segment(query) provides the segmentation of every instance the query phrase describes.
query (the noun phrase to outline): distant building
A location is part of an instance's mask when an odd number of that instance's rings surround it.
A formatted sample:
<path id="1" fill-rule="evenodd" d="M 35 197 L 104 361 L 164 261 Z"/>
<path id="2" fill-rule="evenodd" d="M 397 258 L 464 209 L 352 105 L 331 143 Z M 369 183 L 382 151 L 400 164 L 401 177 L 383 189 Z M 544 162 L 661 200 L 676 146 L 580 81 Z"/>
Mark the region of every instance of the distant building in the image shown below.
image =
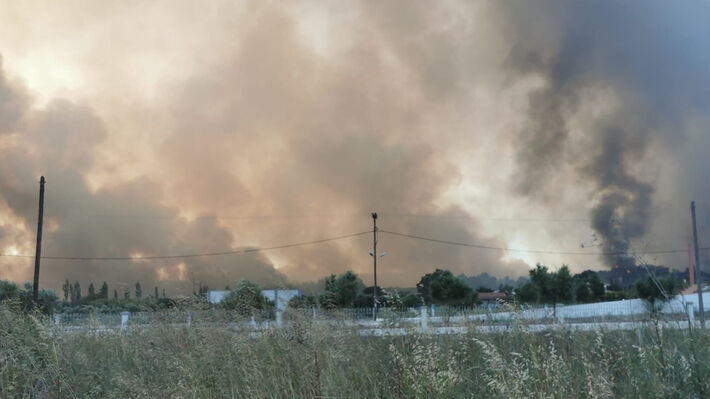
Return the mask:
<path id="1" fill-rule="evenodd" d="M 295 297 L 302 296 L 302 290 L 276 289 L 269 289 L 267 290 L 262 290 L 261 294 L 267 298 L 267 299 L 275 304 L 276 309 L 281 310 L 285 310 L 287 307 L 290 300 Z M 207 298 L 210 303 L 217 304 L 221 302 L 231 291 L 227 290 L 211 290 L 207 292 Z"/>
<path id="2" fill-rule="evenodd" d="M 272 289 L 269 290 L 262 290 L 261 293 L 268 299 L 275 304 L 277 310 L 285 310 L 287 307 L 291 299 L 298 296 L 302 296 L 302 290 L 294 290 Z"/>
<path id="3" fill-rule="evenodd" d="M 207 292 L 207 297 L 208 301 L 212 304 L 217 304 L 221 302 L 231 291 L 227 290 L 210 290 L 208 291 Z"/>
<path id="4" fill-rule="evenodd" d="M 500 300 L 502 300 L 506 298 L 506 294 L 503 292 L 480 292 L 478 293 L 479 299 L 480 301 L 485 304 L 489 304 L 496 303 Z"/>

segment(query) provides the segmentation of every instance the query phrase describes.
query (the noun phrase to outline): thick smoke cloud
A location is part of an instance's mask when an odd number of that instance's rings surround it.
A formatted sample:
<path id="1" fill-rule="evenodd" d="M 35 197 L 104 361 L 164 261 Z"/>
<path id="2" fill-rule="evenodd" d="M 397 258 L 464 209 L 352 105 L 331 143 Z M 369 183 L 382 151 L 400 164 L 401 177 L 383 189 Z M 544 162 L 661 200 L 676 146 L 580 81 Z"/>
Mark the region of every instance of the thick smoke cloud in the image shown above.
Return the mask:
<path id="1" fill-rule="evenodd" d="M 99 256 L 147 255 L 222 251 L 240 243 L 263 245 L 285 243 L 370 229 L 370 211 L 379 210 L 384 228 L 494 245 L 498 242 L 481 237 L 465 212 L 452 205 L 438 205 L 442 195 L 459 177 L 455 166 L 444 159 L 436 136 L 448 121 L 422 111 L 440 107 L 435 103 L 457 94 L 461 87 L 449 80 L 455 66 L 446 51 L 420 54 L 426 46 L 410 46 L 402 37 L 437 25 L 437 18 L 402 20 L 396 37 L 389 31 L 388 18 L 377 20 L 364 35 L 332 60 L 315 53 L 298 35 L 295 19 L 282 10 L 269 8 L 256 15 L 256 20 L 227 51 L 198 73 L 171 85 L 150 129 L 157 129 L 153 155 L 158 169 L 141 177 L 92 189 L 85 174 L 103 160 L 96 158 L 97 148 L 110 139 L 111 131 L 90 107 L 58 99 L 30 115 L 16 134 L 22 142 L 3 158 L 3 195 L 13 213 L 22 217 L 26 241 L 30 243 L 36 200 L 36 176 L 44 172 L 48 177 L 47 216 L 57 229 L 46 234 L 44 254 Z M 124 285 L 136 280 L 152 285 L 197 279 L 214 287 L 244 277 L 272 284 L 283 284 L 286 278 L 271 265 L 277 261 L 289 278 L 300 282 L 351 269 L 370 279 L 369 239 L 364 238 L 316 247 L 303 247 L 236 259 L 201 258 L 178 263 L 143 261 L 108 263 L 47 263 L 43 277 L 57 286 L 64 278 L 95 281 L 104 279 Z M 381 268 L 384 284 L 409 285 L 435 267 L 447 267 L 458 273 L 496 270 L 498 274 L 525 274 L 525 264 L 500 261 L 501 252 L 477 253 L 439 245 L 429 247 L 381 235 L 381 247 L 391 255 Z M 391 64 L 390 51 L 400 52 L 399 57 L 422 61 L 411 66 L 410 77 L 397 78 L 402 66 Z M 393 216 L 397 213 L 445 216 L 427 220 Z M 456 30 L 443 31 L 437 38 L 443 45 Z M 397 18 L 397 9 L 380 10 Z M 423 8 L 411 16 L 425 17 Z M 425 93 L 409 93 L 420 86 Z M 381 46 L 372 44 L 386 38 Z"/>
<path id="2" fill-rule="evenodd" d="M 17 235 L 30 240 L 36 222 L 37 178 L 41 172 L 48 177 L 45 213 L 47 226 L 43 244 L 43 253 L 58 256 L 112 257 L 224 251 L 232 245 L 232 235 L 219 225 L 215 217 L 201 217 L 191 221 L 179 217 L 175 209 L 160 204 L 161 190 L 155 182 L 142 178 L 120 184 L 108 189 L 90 190 L 82 173 L 90 168 L 93 162 L 95 147 L 106 138 L 105 127 L 89 107 L 58 99 L 39 111 L 20 108 L 11 116 L 15 129 L 7 133 L 14 136 L 15 145 L 5 150 L 0 160 L 0 190 L 3 200 L 14 215 L 24 222 L 0 237 L 0 242 L 17 240 Z M 241 277 L 269 284 L 283 285 L 286 279 L 262 256 L 257 254 L 228 259 L 189 259 L 182 262 L 173 260 L 161 262 L 135 261 L 98 262 L 94 261 L 44 261 L 41 278 L 49 285 L 56 286 L 65 279 L 94 282 L 109 281 L 113 286 L 130 287 L 138 280 L 148 287 L 158 284 L 173 291 L 189 291 L 191 284 L 187 281 L 194 279 L 215 287 L 226 285 Z M 12 276 L 18 265 L 10 259 L 0 266 L 1 274 Z M 12 100 L 18 95 L 10 89 L 4 92 Z M 162 221 L 155 224 L 141 215 Z M 27 245 L 22 252 L 29 253 Z"/>
<path id="3" fill-rule="evenodd" d="M 167 1 L 139 10 L 123 3 L 61 9 L 53 24 L 42 24 L 37 13 L 17 14 L 12 22 L 71 33 L 79 21 L 91 21 L 83 41 L 75 43 L 86 65 L 72 64 L 89 88 L 64 100 L 35 101 L 17 78 L 0 77 L 0 248 L 32 253 L 38 176 L 48 176 L 46 254 L 100 256 L 204 252 L 304 241 L 371 229 L 370 211 L 378 211 L 383 229 L 483 245 L 567 249 L 596 232 L 603 250 L 611 252 L 632 250 L 638 241 L 651 240 L 660 248 L 685 246 L 688 201 L 710 196 L 702 147 L 708 145 L 707 124 L 709 55 L 699 47 L 710 36 L 701 5 L 668 9 L 660 3 L 647 3 L 644 8 L 614 2 L 574 3 L 546 2 L 464 2 L 351 3 L 337 7 L 307 2 L 279 4 L 212 2 L 205 7 Z M 347 240 L 236 257 L 200 258 L 177 262 L 70 263 L 46 262 L 47 280 L 57 288 L 64 278 L 164 285 L 169 280 L 189 291 L 192 278 L 218 288 L 242 277 L 277 285 L 287 281 L 311 281 L 350 269 L 371 280 L 370 235 Z M 380 248 L 388 253 L 377 273 L 386 285 L 411 285 L 436 266 L 467 274 L 522 275 L 539 259 L 498 251 L 479 251 L 380 235 Z M 536 218 L 589 215 L 589 226 L 551 224 L 494 226 L 484 218 Z M 4 258 L 0 264 L 2 276 L 27 280 L 31 265 Z M 631 263 L 624 256 L 601 259 L 610 267 Z M 595 266 L 557 257 L 551 261 L 570 263 L 574 270 Z M 8 24 L 0 24 L 0 33 L 11 34 Z"/>
<path id="4" fill-rule="evenodd" d="M 709 104 L 710 92 L 703 76 L 710 65 L 707 51 L 698 46 L 710 32 L 698 18 L 707 7 L 699 4 L 670 8 L 659 2 L 636 5 L 603 2 L 575 3 L 544 2 L 514 8 L 511 13 L 521 20 L 542 15 L 545 23 L 531 27 L 522 22 L 519 26 L 527 27 L 512 53 L 510 62 L 517 71 L 536 74 L 544 80 L 544 85 L 529 96 L 529 126 L 521 132 L 517 158 L 520 174 L 516 187 L 519 193 L 534 196 L 560 189 L 559 184 L 549 185 L 559 173 L 591 179 L 593 204 L 590 210 L 591 226 L 597 234 L 604 252 L 625 252 L 633 250 L 633 243 L 647 236 L 652 223 L 654 185 L 643 172 L 654 162 L 669 162 L 667 158 L 649 159 L 653 145 L 673 146 L 684 140 L 688 127 L 686 118 Z M 607 112 L 596 116 L 581 132 L 571 132 L 570 123 L 585 117 L 582 109 L 599 107 L 599 103 L 588 94 L 595 90 L 607 91 Z M 603 262 L 612 268 L 634 264 L 634 256 L 608 255 Z M 525 38 L 550 36 L 557 45 L 537 47 Z M 684 203 L 688 197 L 688 178 L 675 182 Z M 671 161 L 685 164 L 689 161 L 677 157 Z M 704 160 L 696 159 L 701 165 L 706 171 Z"/>

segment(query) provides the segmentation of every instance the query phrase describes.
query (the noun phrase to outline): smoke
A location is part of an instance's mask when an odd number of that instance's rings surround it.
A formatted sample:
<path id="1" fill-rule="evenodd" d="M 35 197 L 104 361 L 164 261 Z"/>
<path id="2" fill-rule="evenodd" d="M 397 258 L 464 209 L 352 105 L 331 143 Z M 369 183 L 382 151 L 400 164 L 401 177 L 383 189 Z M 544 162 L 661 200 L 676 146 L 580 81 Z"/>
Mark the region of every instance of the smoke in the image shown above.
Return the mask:
<path id="1" fill-rule="evenodd" d="M 625 164 L 624 155 L 629 153 L 623 142 L 623 134 L 615 130 L 611 130 L 606 132 L 603 138 L 602 149 L 593 162 L 588 171 L 595 178 L 597 185 L 597 204 L 590 210 L 590 216 L 593 229 L 600 234 L 602 248 L 604 253 L 604 263 L 611 267 L 628 267 L 636 264 L 632 246 L 633 240 L 641 238 L 647 233 L 651 217 L 651 197 L 653 193 L 653 187 L 649 184 L 641 181 L 629 175 Z"/>
<path id="2" fill-rule="evenodd" d="M 24 111 L 27 105 L 27 98 L 25 93 L 19 87 L 15 87 L 3 74 L 0 74 L 0 134 L 7 134 L 14 131 L 18 122 L 22 119 Z M 3 60 L 0 54 L 0 68 L 2 68 Z"/>
<path id="3" fill-rule="evenodd" d="M 193 278 L 218 288 L 242 277 L 268 284 L 284 284 L 287 276 L 294 281 L 311 281 L 350 269 L 371 280 L 370 238 L 364 237 L 312 247 L 300 247 L 240 257 L 206 258 L 162 262 L 141 260 L 141 256 L 222 251 L 232 248 L 289 243 L 371 229 L 370 211 L 379 211 L 382 228 L 499 246 L 501 241 L 483 236 L 459 206 L 442 201 L 445 192 L 461 178 L 454 164 L 442 156 L 447 150 L 442 140 L 455 134 L 440 135 L 453 124 L 444 110 L 461 96 L 465 65 L 455 63 L 451 41 L 467 20 L 431 36 L 443 47 L 432 52 L 427 44 L 412 44 L 406 37 L 438 26 L 440 18 L 427 15 L 423 4 L 407 17 L 397 8 L 359 10 L 373 23 L 362 27 L 348 26 L 357 36 L 333 39 L 347 44 L 327 56 L 316 52 L 305 39 L 291 11 L 270 6 L 253 15 L 253 22 L 198 69 L 165 87 L 159 104 L 147 104 L 153 114 L 145 120 L 132 113 L 124 121 L 102 107 L 101 118 L 91 103 L 55 100 L 32 111 L 26 104 L 21 125 L 14 130 L 18 141 L 1 160 L 0 188 L 12 214 L 22 220 L 23 253 L 30 253 L 36 201 L 36 178 L 42 173 L 48 178 L 45 216 L 48 224 L 43 251 L 47 255 L 136 256 L 134 262 L 45 262 L 42 280 L 57 286 L 65 279 L 99 281 L 128 286 L 139 280 L 144 286 L 172 284 L 185 291 Z M 384 284 L 410 285 L 435 267 L 446 267 L 458 274 L 486 271 L 519 275 L 528 270 L 523 262 L 501 260 L 502 252 L 475 252 L 439 245 L 428 247 L 382 234 L 379 247 L 389 255 L 379 267 Z M 26 278 L 29 269 L 6 263 L 5 272 Z M 135 173 L 129 164 L 134 158 L 144 168 Z M 134 105 L 123 105 L 122 112 L 134 112 Z M 434 218 L 416 218 L 420 213 Z"/>
<path id="4" fill-rule="evenodd" d="M 9 19 L 0 14 L 0 46 L 7 48 L 6 59 L 23 59 L 13 68 L 19 79 L 0 74 L 0 250 L 32 254 L 38 176 L 47 176 L 45 253 L 51 255 L 112 256 L 136 255 L 135 262 L 45 262 L 43 279 L 57 288 L 65 278 L 148 285 L 175 283 L 176 289 L 189 290 L 193 279 L 218 288 L 244 277 L 276 285 L 291 281 L 312 281 L 350 269 L 371 280 L 371 237 L 365 236 L 324 244 L 240 255 L 159 262 L 143 260 L 139 256 L 206 252 L 298 242 L 372 229 L 370 212 L 377 211 L 382 229 L 482 245 L 566 249 L 596 233 L 605 252 L 626 252 L 639 240 L 656 239 L 660 247 L 675 247 L 687 224 L 677 222 L 687 211 L 685 192 L 702 197 L 709 193 L 702 150 L 708 142 L 706 109 L 710 92 L 704 76 L 710 65 L 707 52 L 698 50 L 710 32 L 695 5 L 669 9 L 654 1 L 641 8 L 615 2 L 574 3 L 424 2 L 353 3 L 337 7 L 307 2 L 232 5 L 215 1 L 206 6 L 157 2 L 140 10 L 122 3 L 34 12 L 31 4 Z M 523 275 L 537 261 L 572 264 L 572 268 L 596 267 L 560 257 L 519 258 L 503 251 L 482 251 L 415 241 L 381 234 L 379 248 L 388 252 L 377 271 L 385 285 L 410 286 L 436 266 L 467 274 Z M 64 60 L 60 71 L 75 71 L 76 87 L 35 98 L 45 75 L 40 51 L 24 54 L 39 42 L 77 57 Z M 479 222 L 476 217 L 562 218 L 589 214 L 590 226 Z M 29 262 L 1 259 L 1 276 L 26 280 L 32 271 Z M 53 41 L 55 37 L 71 37 L 79 22 L 92 21 L 84 40 L 70 43 Z M 626 257 L 606 257 L 601 261 L 611 267 L 631 263 Z M 56 15 L 52 23 L 43 23 L 41 15 Z M 26 69 L 28 89 L 20 79 Z"/>
<path id="5" fill-rule="evenodd" d="M 213 217 L 202 217 L 189 221 L 179 216 L 174 208 L 160 205 L 161 189 L 156 183 L 144 177 L 95 191 L 90 190 L 83 174 L 93 164 L 95 147 L 107 137 L 104 126 L 89 107 L 64 100 L 56 100 L 39 110 L 32 110 L 26 105 L 11 115 L 14 129 L 8 132 L 14 139 L 14 145 L 5 150 L 0 160 L 0 190 L 3 200 L 14 215 L 23 222 L 19 225 L 8 224 L 9 230 L 0 230 L 0 243 L 31 242 L 35 222 L 39 174 L 47 175 L 43 253 L 58 256 L 108 257 L 113 256 L 142 256 L 223 251 L 232 246 L 232 235 Z M 57 287 L 64 279 L 94 282 L 108 281 L 114 286 L 129 287 L 139 280 L 147 287 L 157 284 L 168 288 L 168 292 L 187 291 L 193 278 L 218 289 L 242 277 L 268 284 L 284 285 L 286 279 L 259 253 L 229 259 L 223 258 L 157 262 L 139 261 L 44 261 L 42 269 L 42 281 Z M 18 266 L 5 259 L 0 271 L 3 276 L 15 277 Z M 3 94 L 11 99 L 18 97 L 13 90 L 5 90 Z M 20 247 L 23 253 L 31 253 L 29 244 Z M 149 218 L 157 218 L 158 223 L 150 222 Z"/>
<path id="6" fill-rule="evenodd" d="M 668 162 L 668 155 L 681 164 L 688 163 L 676 154 L 669 155 L 667 146 L 677 146 L 687 133 L 687 118 L 708 103 L 708 88 L 700 68 L 709 65 L 707 52 L 696 46 L 708 32 L 697 19 L 695 7 L 677 7 L 669 13 L 662 3 L 652 2 L 639 7 L 605 1 L 592 3 L 574 3 L 542 2 L 527 6 L 515 5 L 510 10 L 519 23 L 521 35 L 509 58 L 510 65 L 523 76 L 534 75 L 542 79 L 542 87 L 534 90 L 529 97 L 529 122 L 520 133 L 517 154 L 518 178 L 514 187 L 523 195 L 546 199 L 567 185 L 580 183 L 579 178 L 592 181 L 590 220 L 604 253 L 633 252 L 633 243 L 646 237 L 658 212 L 653 209 L 654 178 L 658 181 L 657 162 Z M 605 255 L 602 260 L 609 267 L 634 265 L 634 256 Z M 676 182 L 677 193 L 687 194 L 688 178 Z M 531 26 L 523 21 L 534 16 L 548 22 Z M 529 37 L 548 38 L 541 47 Z M 662 233 L 663 238 L 678 241 Z"/>

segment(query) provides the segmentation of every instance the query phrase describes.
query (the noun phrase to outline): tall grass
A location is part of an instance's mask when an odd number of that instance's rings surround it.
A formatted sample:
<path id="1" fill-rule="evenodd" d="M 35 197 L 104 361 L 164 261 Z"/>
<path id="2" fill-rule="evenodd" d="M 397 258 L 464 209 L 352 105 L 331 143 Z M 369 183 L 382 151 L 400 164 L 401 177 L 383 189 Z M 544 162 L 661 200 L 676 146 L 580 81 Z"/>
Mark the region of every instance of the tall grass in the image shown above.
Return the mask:
<path id="1" fill-rule="evenodd" d="M 282 329 L 267 330 L 257 335 L 216 327 L 177 327 L 167 324 L 133 327 L 122 333 L 100 333 L 89 329 L 73 332 L 59 332 L 39 317 L 0 308 L 0 398 L 30 397 L 49 398 L 245 398 L 331 397 L 336 398 L 464 398 L 481 397 L 504 398 L 609 398 L 613 397 L 684 398 L 705 397 L 710 360 L 710 339 L 706 333 L 698 331 L 663 330 L 578 332 L 560 331 L 532 334 L 513 329 L 510 333 L 483 335 L 474 332 L 462 335 L 438 336 L 413 333 L 398 337 L 364 337 L 345 326 L 315 324 L 307 317 L 294 319 Z"/>

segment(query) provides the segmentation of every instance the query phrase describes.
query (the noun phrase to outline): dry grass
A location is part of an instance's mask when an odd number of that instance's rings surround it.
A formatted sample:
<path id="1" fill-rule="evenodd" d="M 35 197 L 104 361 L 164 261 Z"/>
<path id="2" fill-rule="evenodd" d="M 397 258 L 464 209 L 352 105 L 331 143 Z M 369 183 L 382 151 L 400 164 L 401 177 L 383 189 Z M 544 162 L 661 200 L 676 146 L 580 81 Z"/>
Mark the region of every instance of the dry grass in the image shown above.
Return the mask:
<path id="1" fill-rule="evenodd" d="M 509 334 L 438 336 L 415 334 L 398 337 L 362 337 L 344 327 L 334 334 L 333 328 L 313 324 L 305 317 L 280 330 L 268 330 L 259 338 L 221 328 L 180 328 L 163 325 L 130 329 L 123 334 L 82 332 L 54 334 L 52 328 L 38 318 L 0 308 L 0 397 L 80 398 L 168 398 L 264 398 L 319 397 L 340 398 L 375 397 L 411 398 L 415 397 L 468 398 L 476 397 L 519 398 L 705 397 L 710 356 L 709 335 L 670 330 L 658 334 L 654 331 L 572 333 L 563 331 L 534 334 L 513 331 Z"/>

